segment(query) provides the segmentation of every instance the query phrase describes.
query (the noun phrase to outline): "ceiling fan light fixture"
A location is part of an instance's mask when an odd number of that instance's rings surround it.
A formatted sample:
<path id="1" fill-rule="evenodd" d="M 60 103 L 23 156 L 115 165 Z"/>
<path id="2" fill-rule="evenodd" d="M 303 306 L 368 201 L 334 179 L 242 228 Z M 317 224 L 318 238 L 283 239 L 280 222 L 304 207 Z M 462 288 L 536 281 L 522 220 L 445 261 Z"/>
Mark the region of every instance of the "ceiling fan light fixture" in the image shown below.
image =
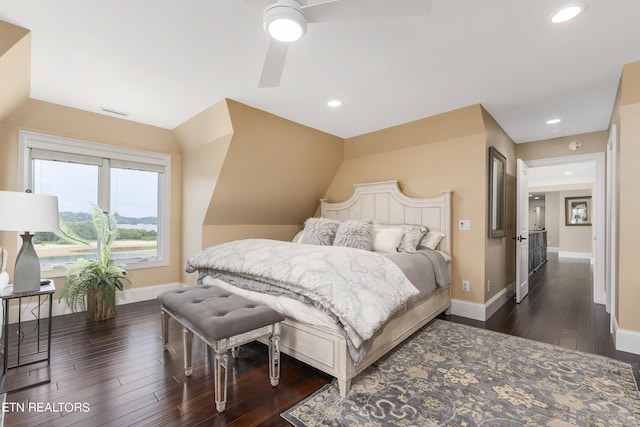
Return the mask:
<path id="1" fill-rule="evenodd" d="M 293 1 L 281 1 L 271 6 L 264 11 L 264 28 L 268 35 L 277 40 L 283 42 L 292 42 L 297 40 L 303 36 L 306 32 L 307 23 L 304 15 L 300 8 L 300 6 L 297 2 Z"/>

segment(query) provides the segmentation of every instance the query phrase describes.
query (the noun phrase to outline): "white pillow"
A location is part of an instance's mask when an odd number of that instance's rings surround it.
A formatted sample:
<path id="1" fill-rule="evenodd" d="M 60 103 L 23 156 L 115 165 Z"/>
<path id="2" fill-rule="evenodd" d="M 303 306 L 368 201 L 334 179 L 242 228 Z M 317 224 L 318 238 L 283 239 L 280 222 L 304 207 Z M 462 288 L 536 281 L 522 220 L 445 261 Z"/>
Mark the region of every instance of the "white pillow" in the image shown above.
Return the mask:
<path id="1" fill-rule="evenodd" d="M 376 227 L 374 231 L 373 248 L 374 251 L 383 252 L 393 252 L 397 251 L 397 249 L 404 234 L 404 230 L 401 228 L 382 228 Z"/>
<path id="2" fill-rule="evenodd" d="M 445 235 L 445 234 L 440 232 L 434 231 L 429 231 L 426 235 L 422 240 L 420 244 L 422 246 L 424 246 L 434 250 L 437 248 L 440 242 Z"/>
<path id="3" fill-rule="evenodd" d="M 414 224 L 383 224 L 377 223 L 376 228 L 398 228 L 403 230 L 403 235 L 397 249 L 400 252 L 415 253 L 423 237 L 428 233 L 429 229 L 425 226 Z"/>

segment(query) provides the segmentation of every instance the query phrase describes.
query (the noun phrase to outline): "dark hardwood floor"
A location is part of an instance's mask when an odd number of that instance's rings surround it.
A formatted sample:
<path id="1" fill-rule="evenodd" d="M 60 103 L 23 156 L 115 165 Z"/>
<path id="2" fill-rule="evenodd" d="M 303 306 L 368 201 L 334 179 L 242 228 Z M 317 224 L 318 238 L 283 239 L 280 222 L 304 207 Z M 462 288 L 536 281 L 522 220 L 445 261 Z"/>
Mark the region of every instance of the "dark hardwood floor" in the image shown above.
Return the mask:
<path id="1" fill-rule="evenodd" d="M 238 359 L 231 363 L 229 380 L 227 409 L 221 414 L 217 413 L 214 402 L 212 365 L 208 361 L 201 346 L 194 349 L 194 372 L 191 378 L 184 377 L 181 330 L 175 322 L 171 322 L 170 351 L 162 352 L 159 306 L 156 300 L 120 306 L 117 318 L 101 322 L 90 322 L 81 314 L 54 317 L 52 331 L 52 361 L 50 369 L 51 383 L 8 393 L 4 426 L 166 426 L 289 426 L 279 415 L 328 382 L 330 378 L 284 355 L 279 387 L 271 387 L 268 379 L 266 347 L 258 342 L 244 346 Z M 550 261 L 531 277 L 531 294 L 520 304 L 510 301 L 485 323 L 448 315 L 449 320 L 632 362 L 640 363 L 640 356 L 615 351 L 608 329 L 609 322 L 604 307 L 591 304 L 591 268 L 587 261 L 579 260 L 558 261 L 557 257 L 551 257 Z M 47 376 L 46 368 L 34 365 L 12 373 L 17 381 Z M 59 406 L 46 408 L 46 404 Z"/>
<path id="2" fill-rule="evenodd" d="M 519 305 L 512 299 L 505 303 L 486 323 L 457 316 L 447 316 L 448 320 L 560 346 L 566 348 L 593 354 L 597 354 L 629 362 L 640 363 L 640 356 L 615 350 L 613 339 L 609 332 L 610 317 L 606 312 L 604 305 L 593 304 L 592 269 L 589 260 L 563 258 L 559 260 L 557 254 L 551 253 L 546 264 L 530 276 L 530 293 Z"/>
<path id="3" fill-rule="evenodd" d="M 280 384 L 276 388 L 270 386 L 266 346 L 253 342 L 241 349 L 238 359 L 230 359 L 227 409 L 221 415 L 215 410 L 213 367 L 205 356 L 204 348 L 198 340 L 193 355 L 194 370 L 190 379 L 184 376 L 182 341 L 182 331 L 176 322 L 170 322 L 170 351 L 162 351 L 159 305 L 156 300 L 120 306 L 117 317 L 103 322 L 93 322 L 78 314 L 54 317 L 52 329 L 52 361 L 50 371 L 51 383 L 8 393 L 5 407 L 11 409 L 5 414 L 5 426 L 142 426 L 194 426 L 198 425 L 225 426 L 283 426 L 290 425 L 280 418 L 280 413 L 297 403 L 328 382 L 330 378 L 284 355 L 282 359 Z M 41 363 L 12 373 L 14 383 L 18 384 L 32 376 L 43 377 L 48 373 Z M 58 404 L 57 408 L 42 407 L 47 404 Z M 68 403 L 78 405 L 76 409 Z"/>

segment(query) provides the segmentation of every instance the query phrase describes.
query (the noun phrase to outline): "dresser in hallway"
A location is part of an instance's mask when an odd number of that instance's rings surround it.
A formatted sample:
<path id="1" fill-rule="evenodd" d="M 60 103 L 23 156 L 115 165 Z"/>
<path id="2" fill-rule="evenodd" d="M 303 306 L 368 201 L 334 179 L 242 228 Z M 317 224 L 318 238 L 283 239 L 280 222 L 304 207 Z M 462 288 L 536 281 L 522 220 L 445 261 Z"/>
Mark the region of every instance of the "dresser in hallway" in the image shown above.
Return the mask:
<path id="1" fill-rule="evenodd" d="M 529 233 L 529 272 L 530 274 L 536 271 L 543 263 L 547 261 L 547 230 L 531 230 Z"/>

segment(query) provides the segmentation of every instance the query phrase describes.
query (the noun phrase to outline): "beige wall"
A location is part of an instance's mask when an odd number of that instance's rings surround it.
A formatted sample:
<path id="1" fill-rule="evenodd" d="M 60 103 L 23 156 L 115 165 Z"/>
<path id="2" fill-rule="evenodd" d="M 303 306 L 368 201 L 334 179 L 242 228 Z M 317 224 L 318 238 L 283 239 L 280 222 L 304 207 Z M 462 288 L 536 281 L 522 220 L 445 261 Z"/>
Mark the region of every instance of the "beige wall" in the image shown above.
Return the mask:
<path id="1" fill-rule="evenodd" d="M 12 111 L 28 99 L 30 90 L 31 43 L 31 34 L 28 30 L 0 21 L 0 122 Z"/>
<path id="2" fill-rule="evenodd" d="M 531 160 L 543 159 L 588 154 L 605 152 L 608 136 L 608 130 L 601 131 L 562 137 L 547 140 L 535 141 L 520 144 L 516 144 L 516 149 L 515 153 L 517 157 L 526 161 Z M 569 149 L 569 143 L 578 140 L 584 144 L 579 151 L 574 151 Z"/>
<path id="3" fill-rule="evenodd" d="M 570 197 L 577 197 L 592 196 L 592 190 L 575 190 L 571 191 L 563 191 L 559 192 L 559 209 L 557 213 L 559 244 L 559 252 L 584 253 L 593 253 L 593 226 L 567 226 L 565 219 L 566 212 L 565 209 L 565 198 Z M 592 216 L 593 214 L 593 204 L 592 206 Z"/>
<path id="4" fill-rule="evenodd" d="M 233 137 L 224 162 L 205 221 L 205 225 L 301 225 L 306 218 L 313 215 L 321 198 L 342 161 L 344 143 L 342 139 L 228 99 L 229 114 L 233 128 Z"/>
<path id="5" fill-rule="evenodd" d="M 265 238 L 290 240 L 301 227 L 306 218 L 313 215 L 321 198 L 342 161 L 344 140 L 231 100 L 224 100 L 176 128 L 176 132 L 184 151 L 183 215 L 185 220 L 182 229 L 183 262 L 203 248 L 219 243 L 242 238 Z M 195 283 L 195 276 L 182 273 L 182 282 Z"/>
<path id="6" fill-rule="evenodd" d="M 174 130 L 183 152 L 183 157 L 182 202 L 181 249 L 182 256 L 181 261 L 183 266 L 188 257 L 195 254 L 203 248 L 203 226 L 205 217 L 233 134 L 233 130 L 227 107 L 227 102 L 223 100 L 207 109 L 181 125 Z M 195 277 L 181 270 L 181 282 L 195 284 Z"/>
<path id="7" fill-rule="evenodd" d="M 172 174 L 171 185 L 171 249 L 170 266 L 164 267 L 131 270 L 132 287 L 136 288 L 179 281 L 182 267 L 180 250 L 181 230 L 181 193 L 182 157 L 176 139 L 171 131 L 102 115 L 29 99 L 0 123 L 0 140 L 2 144 L 3 154 L 0 158 L 0 190 L 18 191 L 18 130 L 25 130 L 101 143 L 163 153 L 170 154 Z M 13 274 L 17 245 L 16 233 L 2 232 L 0 236 L 0 245 L 8 248 L 10 254 L 8 265 L 9 275 Z M 64 278 L 55 278 L 60 286 Z"/>
<path id="8" fill-rule="evenodd" d="M 620 328 L 628 330 L 640 332 L 640 313 L 637 308 L 640 297 L 640 264 L 637 260 L 638 246 L 640 239 L 640 228 L 637 223 L 640 216 L 640 194 L 638 187 L 640 180 L 640 168 L 637 163 L 640 158 L 640 86 L 640 61 L 625 66 L 622 73 L 619 112 L 619 161 L 618 165 L 619 179 L 619 219 L 618 228 L 619 232 L 618 249 L 619 258 L 618 283 L 618 323 Z"/>
<path id="9" fill-rule="evenodd" d="M 476 105 L 403 125 L 345 140 L 345 159 L 324 197 L 333 202 L 346 200 L 352 193 L 354 184 L 398 179 L 405 194 L 414 197 L 426 197 L 439 195 L 445 189 L 453 189 L 452 204 L 452 218 L 455 225 L 459 219 L 470 219 L 472 227 L 470 231 L 460 231 L 453 227 L 452 246 L 452 292 L 455 299 L 484 303 L 484 272 L 485 210 L 486 196 L 486 166 L 484 161 L 477 161 L 486 157 L 486 138 L 480 105 Z M 461 287 L 461 279 L 471 280 L 472 293 L 463 293 Z M 442 123 L 456 123 L 460 126 L 445 127 Z M 461 128 L 469 134 L 461 136 Z M 383 147 L 380 141 L 386 141 Z"/>
<path id="10" fill-rule="evenodd" d="M 484 298 L 482 302 L 486 302 L 503 289 L 515 283 L 515 255 L 516 247 L 513 238 L 516 233 L 516 205 L 515 201 L 516 191 L 516 167 L 515 144 L 486 110 L 482 109 L 483 118 L 487 133 L 484 165 L 485 169 L 484 176 L 485 188 L 484 192 L 485 230 L 485 241 L 486 249 L 484 262 L 485 266 L 485 274 L 483 285 Z M 488 239 L 488 182 L 489 170 L 488 149 L 491 145 L 495 147 L 500 153 L 506 157 L 506 180 L 505 209 L 506 213 L 505 224 L 505 237 Z M 490 288 L 487 287 L 489 280 L 491 284 Z"/>
<path id="11" fill-rule="evenodd" d="M 559 248 L 559 227 L 560 223 L 558 218 L 560 218 L 560 197 L 559 192 L 547 192 L 545 196 L 545 209 L 546 221 L 545 226 L 547 233 L 548 247 Z"/>

